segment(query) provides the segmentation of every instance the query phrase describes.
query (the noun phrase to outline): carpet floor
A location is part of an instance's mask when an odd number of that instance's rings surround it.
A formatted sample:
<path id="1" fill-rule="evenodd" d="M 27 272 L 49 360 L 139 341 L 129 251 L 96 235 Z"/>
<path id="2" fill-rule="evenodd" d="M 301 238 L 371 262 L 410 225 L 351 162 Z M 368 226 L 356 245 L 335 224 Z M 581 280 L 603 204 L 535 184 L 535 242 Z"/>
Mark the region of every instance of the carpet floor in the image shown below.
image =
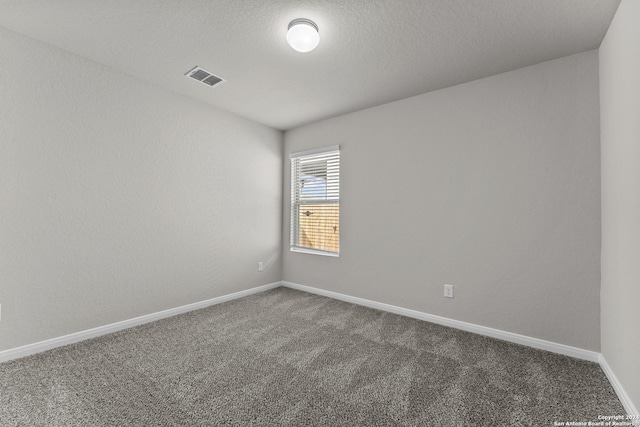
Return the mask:
<path id="1" fill-rule="evenodd" d="M 0 364 L 0 426 L 163 426 L 268 425 L 385 426 L 554 426 L 554 422 L 598 421 L 598 415 L 624 414 L 623 408 L 598 364 L 534 349 L 283 287 L 9 362 Z"/>

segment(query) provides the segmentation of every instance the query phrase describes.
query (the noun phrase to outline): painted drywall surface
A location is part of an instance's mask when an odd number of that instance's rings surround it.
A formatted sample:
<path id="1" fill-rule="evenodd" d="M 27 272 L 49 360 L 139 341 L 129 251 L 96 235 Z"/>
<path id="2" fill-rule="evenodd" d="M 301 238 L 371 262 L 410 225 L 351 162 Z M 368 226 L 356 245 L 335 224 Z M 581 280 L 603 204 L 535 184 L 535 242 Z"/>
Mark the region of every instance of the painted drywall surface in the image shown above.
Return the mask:
<path id="1" fill-rule="evenodd" d="M 600 211 L 600 181 L 597 51 L 590 51 L 324 121 L 285 132 L 285 157 L 292 152 L 335 144 L 341 145 L 341 253 L 339 259 L 286 251 L 289 240 L 290 166 L 285 163 L 283 213 L 283 272 L 284 280 L 595 351 L 599 351 Z M 443 298 L 444 283 L 454 285 L 455 299 Z"/>
<path id="2" fill-rule="evenodd" d="M 0 28 L 0 303 L 3 309 L 0 324 L 0 350 L 8 349 L 281 280 L 282 133 L 172 93 L 74 55 Z M 257 261 L 265 262 L 265 272 L 257 273 Z"/>
<path id="3" fill-rule="evenodd" d="M 640 1 L 623 0 L 599 50 L 600 70 L 602 212 L 602 273 L 601 306 L 602 353 L 636 408 L 640 410 L 640 25 Z"/>

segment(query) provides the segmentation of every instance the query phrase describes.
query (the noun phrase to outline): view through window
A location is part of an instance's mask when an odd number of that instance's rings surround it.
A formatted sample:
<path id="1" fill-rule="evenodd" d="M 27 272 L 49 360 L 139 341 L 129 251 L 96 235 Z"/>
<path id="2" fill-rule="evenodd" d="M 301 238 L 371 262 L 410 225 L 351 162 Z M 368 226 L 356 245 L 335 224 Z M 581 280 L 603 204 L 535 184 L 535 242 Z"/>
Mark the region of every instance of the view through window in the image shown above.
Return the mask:
<path id="1" fill-rule="evenodd" d="M 339 207 L 339 186 L 340 154 L 338 146 L 300 153 L 291 154 L 291 192 L 292 196 L 291 215 L 291 249 L 314 252 L 330 255 L 338 255 L 340 246 Z"/>

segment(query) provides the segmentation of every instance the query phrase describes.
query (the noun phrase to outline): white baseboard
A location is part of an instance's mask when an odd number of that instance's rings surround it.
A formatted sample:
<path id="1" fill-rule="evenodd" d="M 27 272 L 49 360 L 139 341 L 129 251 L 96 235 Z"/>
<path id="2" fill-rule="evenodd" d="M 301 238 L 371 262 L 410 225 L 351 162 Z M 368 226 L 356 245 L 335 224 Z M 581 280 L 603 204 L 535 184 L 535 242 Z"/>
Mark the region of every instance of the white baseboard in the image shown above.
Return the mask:
<path id="1" fill-rule="evenodd" d="M 599 362 L 601 367 L 612 386 L 623 406 L 628 415 L 631 415 L 636 417 L 640 417 L 640 414 L 619 381 L 614 373 L 606 361 L 605 357 L 601 353 Z M 634 426 L 640 426 L 640 419 L 636 419 Z"/>
<path id="2" fill-rule="evenodd" d="M 0 351 L 0 363 L 34 354 L 58 347 L 122 330 L 128 328 L 199 309 L 218 304 L 271 289 L 281 286 L 280 282 L 273 283 L 202 301 L 126 320 L 55 338 L 19 347 L 7 350 Z"/>
<path id="3" fill-rule="evenodd" d="M 332 298 L 372 308 L 397 314 L 446 326 L 523 345 L 556 353 L 594 362 L 600 362 L 600 353 L 522 335 L 465 322 L 404 308 L 329 291 L 289 282 L 283 281 L 282 286 Z"/>

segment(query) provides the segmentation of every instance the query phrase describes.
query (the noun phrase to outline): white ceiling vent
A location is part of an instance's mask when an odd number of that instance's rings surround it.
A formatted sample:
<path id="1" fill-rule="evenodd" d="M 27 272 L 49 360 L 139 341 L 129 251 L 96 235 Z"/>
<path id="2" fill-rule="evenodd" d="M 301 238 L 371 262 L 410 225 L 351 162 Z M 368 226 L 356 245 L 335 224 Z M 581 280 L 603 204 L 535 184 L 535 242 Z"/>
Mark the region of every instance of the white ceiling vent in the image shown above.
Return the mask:
<path id="1" fill-rule="evenodd" d="M 215 86 L 220 84 L 224 82 L 225 80 L 197 66 L 185 74 L 186 76 L 201 82 L 209 86 Z"/>

